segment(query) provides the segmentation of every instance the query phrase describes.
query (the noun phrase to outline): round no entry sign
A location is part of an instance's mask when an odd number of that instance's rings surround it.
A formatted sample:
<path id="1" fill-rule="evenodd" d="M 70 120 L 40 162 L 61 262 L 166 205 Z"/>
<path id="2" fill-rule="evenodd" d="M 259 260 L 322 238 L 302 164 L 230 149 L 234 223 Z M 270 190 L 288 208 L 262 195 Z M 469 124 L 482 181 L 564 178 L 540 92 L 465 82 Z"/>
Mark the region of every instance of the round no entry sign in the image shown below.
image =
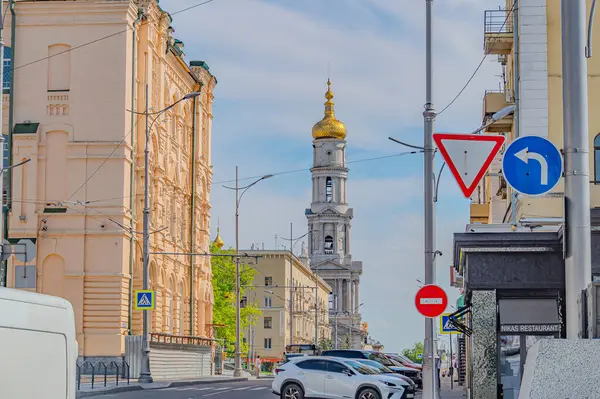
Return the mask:
<path id="1" fill-rule="evenodd" d="M 447 296 L 444 290 L 440 287 L 436 285 L 424 285 L 417 293 L 415 299 L 415 304 L 417 309 L 423 316 L 431 318 L 440 316 L 446 309 L 448 302 Z"/>

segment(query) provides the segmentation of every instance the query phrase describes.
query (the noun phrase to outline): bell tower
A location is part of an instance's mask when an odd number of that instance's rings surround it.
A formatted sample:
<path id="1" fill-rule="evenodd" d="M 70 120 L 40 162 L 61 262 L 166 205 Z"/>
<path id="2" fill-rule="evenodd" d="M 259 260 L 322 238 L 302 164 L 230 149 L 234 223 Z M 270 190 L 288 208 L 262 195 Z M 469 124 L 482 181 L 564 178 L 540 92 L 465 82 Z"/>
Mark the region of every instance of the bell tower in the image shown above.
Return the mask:
<path id="1" fill-rule="evenodd" d="M 313 147 L 313 166 L 310 171 L 312 176 L 312 199 L 310 208 L 305 211 L 308 223 L 309 239 L 308 252 L 311 268 L 332 287 L 332 296 L 330 300 L 330 321 L 335 316 L 337 328 L 339 329 L 338 340 L 342 339 L 342 330 L 352 338 L 353 347 L 360 348 L 359 282 L 362 271 L 362 262 L 353 261 L 351 253 L 351 221 L 353 217 L 353 209 L 348 206 L 347 190 L 348 170 L 346 166 L 346 126 L 335 117 L 333 95 L 331 83 L 328 79 L 327 84 L 324 118 L 312 127 Z M 350 326 L 354 326 L 351 333 Z"/>

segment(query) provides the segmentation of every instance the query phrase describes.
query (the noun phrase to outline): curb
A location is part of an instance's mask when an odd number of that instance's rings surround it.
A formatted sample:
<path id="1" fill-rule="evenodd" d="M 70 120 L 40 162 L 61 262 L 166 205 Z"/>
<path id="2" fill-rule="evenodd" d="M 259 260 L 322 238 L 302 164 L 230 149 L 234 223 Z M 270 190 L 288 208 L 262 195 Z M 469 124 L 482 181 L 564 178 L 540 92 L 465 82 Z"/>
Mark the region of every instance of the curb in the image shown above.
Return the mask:
<path id="1" fill-rule="evenodd" d="M 160 389 L 170 387 L 177 387 L 193 385 L 197 385 L 216 384 L 230 383 L 243 382 L 248 381 L 248 377 L 233 377 L 235 378 L 222 379 L 208 380 L 186 381 L 175 381 L 166 386 L 167 387 L 153 388 L 150 389 Z"/>
<path id="2" fill-rule="evenodd" d="M 101 390 L 95 391 L 77 391 L 76 398 L 80 398 L 104 395 L 115 393 L 126 392 L 131 392 L 145 389 L 143 387 L 138 385 L 139 386 L 129 386 L 117 387 L 110 389 Z"/>
<path id="3" fill-rule="evenodd" d="M 144 390 L 158 390 L 167 388 L 197 385 L 232 383 L 249 381 L 249 379 L 245 377 L 236 378 L 205 380 L 175 381 L 168 383 L 164 383 L 164 385 L 155 387 L 144 387 L 140 385 L 117 387 L 109 389 L 103 389 L 95 391 L 78 391 L 76 397 L 79 398 L 111 394 L 123 392 L 128 392 Z"/>

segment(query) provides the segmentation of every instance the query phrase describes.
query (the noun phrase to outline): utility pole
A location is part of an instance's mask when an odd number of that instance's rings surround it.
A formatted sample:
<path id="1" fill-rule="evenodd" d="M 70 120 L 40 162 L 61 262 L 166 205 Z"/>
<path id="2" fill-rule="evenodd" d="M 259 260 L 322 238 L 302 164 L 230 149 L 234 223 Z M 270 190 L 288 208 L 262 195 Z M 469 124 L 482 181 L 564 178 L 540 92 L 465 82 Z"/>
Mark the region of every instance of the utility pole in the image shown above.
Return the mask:
<path id="1" fill-rule="evenodd" d="M 454 373 L 453 348 L 453 335 L 451 334 L 449 335 L 450 351 L 450 358 L 449 365 L 451 384 L 451 390 L 453 390 L 453 384 L 454 376 L 453 378 Z"/>
<path id="2" fill-rule="evenodd" d="M 318 335 L 319 329 L 319 310 L 318 301 L 319 303 L 318 296 L 318 263 L 317 266 L 315 270 L 315 345 L 318 346 L 319 344 L 319 333 Z"/>
<path id="3" fill-rule="evenodd" d="M 293 250 L 292 246 L 293 232 L 293 223 L 290 223 L 290 256 L 291 254 L 290 261 L 290 324 L 289 322 L 290 328 L 290 345 L 293 345 L 294 334 L 293 333 L 293 323 L 294 301 L 294 291 L 293 268 Z"/>
<path id="4" fill-rule="evenodd" d="M 563 79 L 563 108 L 565 208 L 566 244 L 565 272 L 566 304 L 566 327 L 568 340 L 580 338 L 579 314 L 581 310 L 577 302 L 582 290 L 591 282 L 591 237 L 590 220 L 589 157 L 587 64 L 584 51 L 586 40 L 586 0 L 562 0 L 562 57 Z"/>
<path id="5" fill-rule="evenodd" d="M 236 165 L 235 194 L 236 198 L 235 203 L 235 228 L 236 274 L 236 333 L 235 356 L 234 377 L 239 377 L 242 375 L 241 364 L 241 320 L 240 299 L 241 301 L 240 292 L 241 294 L 240 285 L 240 268 L 239 245 L 239 197 L 238 193 L 239 187 L 239 167 Z"/>
<path id="6" fill-rule="evenodd" d="M 424 121 L 424 218 L 425 225 L 424 230 L 425 285 L 435 284 L 435 222 L 434 189 L 435 178 L 434 173 L 434 154 L 433 137 L 436 112 L 433 104 L 432 79 L 432 6 L 433 0 L 425 0 L 426 8 L 426 100 L 423 113 Z M 425 318 L 425 326 L 423 371 L 423 399 L 438 399 L 438 389 L 434 359 L 435 347 L 433 334 L 434 330 L 434 318 Z M 430 373 L 430 378 L 426 377 Z"/>
<path id="7" fill-rule="evenodd" d="M 149 290 L 149 216 L 150 212 L 149 205 L 149 117 L 149 102 L 148 93 L 149 87 L 146 82 L 145 91 L 145 138 L 144 161 L 144 198 L 143 221 L 143 290 Z M 139 378 L 139 383 L 152 383 L 153 379 L 151 375 L 149 354 L 150 350 L 148 337 L 149 331 L 149 317 L 147 310 L 143 310 L 143 327 L 142 350 L 142 355 L 141 370 Z"/>

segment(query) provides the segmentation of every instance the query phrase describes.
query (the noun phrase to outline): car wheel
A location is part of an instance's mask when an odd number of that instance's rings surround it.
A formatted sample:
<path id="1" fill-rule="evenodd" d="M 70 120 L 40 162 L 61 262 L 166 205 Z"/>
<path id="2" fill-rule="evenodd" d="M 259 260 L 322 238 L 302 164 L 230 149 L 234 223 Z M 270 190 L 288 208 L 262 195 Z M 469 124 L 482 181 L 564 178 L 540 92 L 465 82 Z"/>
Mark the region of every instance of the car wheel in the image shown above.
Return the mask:
<path id="1" fill-rule="evenodd" d="M 371 388 L 366 388 L 359 393 L 358 398 L 359 399 L 380 399 L 380 397 L 379 393 L 375 390 Z"/>
<path id="2" fill-rule="evenodd" d="M 304 394 L 301 387 L 295 383 L 291 383 L 291 384 L 285 386 L 281 393 L 281 399 L 304 399 Z"/>

